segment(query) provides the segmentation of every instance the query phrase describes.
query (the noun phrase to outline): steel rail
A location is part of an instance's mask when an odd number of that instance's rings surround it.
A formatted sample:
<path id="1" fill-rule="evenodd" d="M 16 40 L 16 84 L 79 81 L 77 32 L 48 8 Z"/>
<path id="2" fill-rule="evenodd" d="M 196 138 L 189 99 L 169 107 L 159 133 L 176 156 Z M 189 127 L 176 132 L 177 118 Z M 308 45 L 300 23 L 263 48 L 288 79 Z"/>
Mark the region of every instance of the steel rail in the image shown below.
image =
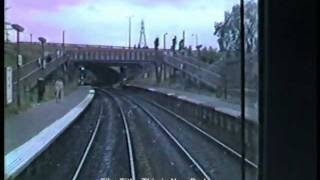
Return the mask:
<path id="1" fill-rule="evenodd" d="M 120 111 L 121 115 L 124 125 L 126 134 L 127 146 L 129 154 L 129 160 L 130 168 L 131 180 L 136 180 L 135 163 L 134 161 L 133 148 L 131 140 L 131 137 L 127 121 L 124 111 L 118 100 L 116 98 L 112 93 L 106 90 L 99 88 L 95 88 L 107 94 L 114 100 L 118 107 Z"/>
<path id="2" fill-rule="evenodd" d="M 97 121 L 96 126 L 93 133 L 92 134 L 89 142 L 84 153 L 78 166 L 77 169 L 72 178 L 72 180 L 76 180 L 77 179 L 82 168 L 84 163 L 91 148 L 93 142 L 96 136 L 98 130 L 100 126 L 100 122 L 102 117 L 103 111 L 103 107 L 101 104 L 99 116 Z"/>
<path id="3" fill-rule="evenodd" d="M 219 145 L 234 155 L 238 158 L 242 159 L 242 158 L 241 154 L 237 152 L 237 151 L 230 147 L 226 145 L 219 140 L 207 133 L 203 130 L 197 126 L 187 120 L 174 112 L 168 109 L 157 103 L 149 101 L 150 100 L 144 100 L 149 102 L 158 108 L 162 109 L 172 115 L 181 120 L 185 123 L 198 131 L 205 136 Z M 245 162 L 252 167 L 257 169 L 258 167 L 258 165 L 251 161 L 247 159 L 245 159 Z"/>
<path id="4" fill-rule="evenodd" d="M 157 124 L 166 134 L 180 149 L 189 159 L 197 168 L 205 178 L 206 180 L 210 180 L 212 179 L 204 170 L 201 166 L 196 160 L 176 138 L 155 116 L 144 107 L 138 103 L 130 97 L 122 95 L 124 97 L 130 101 L 138 107 L 144 112 Z"/>

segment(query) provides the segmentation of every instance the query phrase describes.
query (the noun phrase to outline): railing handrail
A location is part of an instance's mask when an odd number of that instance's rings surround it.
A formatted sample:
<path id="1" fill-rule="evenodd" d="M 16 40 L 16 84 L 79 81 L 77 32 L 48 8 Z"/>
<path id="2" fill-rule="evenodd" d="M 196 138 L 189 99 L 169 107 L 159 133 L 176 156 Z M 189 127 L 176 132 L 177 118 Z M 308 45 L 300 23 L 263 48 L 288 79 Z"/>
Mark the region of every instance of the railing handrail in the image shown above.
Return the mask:
<path id="1" fill-rule="evenodd" d="M 176 60 L 189 65 L 201 70 L 210 74 L 212 74 L 220 78 L 221 78 L 221 75 L 217 73 L 210 71 L 202 67 L 200 67 L 189 62 L 185 61 L 182 60 L 176 57 L 172 56 L 168 56 L 166 57 L 171 57 L 175 59 L 176 59 Z"/>

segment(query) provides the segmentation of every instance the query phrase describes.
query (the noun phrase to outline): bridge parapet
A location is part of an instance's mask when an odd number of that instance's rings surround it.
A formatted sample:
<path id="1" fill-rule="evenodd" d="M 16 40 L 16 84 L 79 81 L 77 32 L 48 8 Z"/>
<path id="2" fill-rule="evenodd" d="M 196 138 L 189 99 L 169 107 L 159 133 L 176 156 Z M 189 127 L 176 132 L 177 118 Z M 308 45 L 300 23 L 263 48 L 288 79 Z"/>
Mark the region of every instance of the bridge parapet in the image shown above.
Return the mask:
<path id="1" fill-rule="evenodd" d="M 67 53 L 69 54 L 70 60 L 94 60 L 109 61 L 107 60 L 113 61 L 117 60 L 122 61 L 134 60 L 137 61 L 142 60 L 140 61 L 149 60 L 147 61 L 157 60 L 160 58 L 154 50 L 150 49 L 120 49 L 100 48 L 80 48 L 76 49 L 68 50 Z"/>

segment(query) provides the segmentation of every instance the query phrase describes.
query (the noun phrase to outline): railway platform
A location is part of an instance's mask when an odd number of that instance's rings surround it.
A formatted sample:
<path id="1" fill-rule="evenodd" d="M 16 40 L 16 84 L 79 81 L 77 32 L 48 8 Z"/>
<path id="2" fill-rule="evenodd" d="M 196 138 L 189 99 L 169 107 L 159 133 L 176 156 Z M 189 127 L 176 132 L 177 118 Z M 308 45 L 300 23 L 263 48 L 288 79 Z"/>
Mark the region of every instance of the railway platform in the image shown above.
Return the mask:
<path id="1" fill-rule="evenodd" d="M 47 147 L 51 142 L 61 134 L 63 130 L 67 128 L 69 124 L 77 118 L 81 113 L 90 103 L 93 98 L 94 94 L 90 91 L 91 87 L 81 86 L 67 96 L 65 96 L 63 100 L 57 103 L 54 99 L 40 104 L 40 105 L 30 109 L 15 116 L 5 119 L 5 130 L 4 134 L 5 154 L 5 174 L 7 178 L 19 172 Z"/>
<path id="2" fill-rule="evenodd" d="M 43 129 L 64 115 L 83 100 L 87 95 L 90 87 L 79 87 L 79 88 L 67 96 L 64 97 L 64 100 L 58 103 L 55 102 L 55 99 L 45 102 L 41 103 L 40 105 L 30 109 L 15 116 L 10 117 L 7 119 L 5 119 L 5 154 L 9 152 L 27 141 L 37 134 Z"/>
<path id="3" fill-rule="evenodd" d="M 205 105 L 205 106 L 214 107 L 215 109 L 233 116 L 240 116 L 241 109 L 239 104 L 235 104 L 227 102 L 224 102 L 224 101 L 214 97 L 195 93 L 187 92 L 180 90 L 166 88 L 155 86 L 138 84 L 125 84 L 128 86 L 136 87 L 165 94 L 169 96 L 173 96 L 179 99 L 182 99 L 193 103 Z M 258 117 L 258 110 L 254 108 L 246 106 L 245 110 L 245 114 L 246 118 L 256 121 L 257 121 Z"/>

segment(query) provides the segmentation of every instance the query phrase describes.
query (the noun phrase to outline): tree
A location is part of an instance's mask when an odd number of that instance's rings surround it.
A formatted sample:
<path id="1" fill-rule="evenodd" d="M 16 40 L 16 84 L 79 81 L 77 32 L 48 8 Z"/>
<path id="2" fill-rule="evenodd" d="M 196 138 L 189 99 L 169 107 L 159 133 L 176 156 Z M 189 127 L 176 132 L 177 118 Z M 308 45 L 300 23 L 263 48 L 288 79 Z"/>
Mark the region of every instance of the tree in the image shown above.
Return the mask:
<path id="1" fill-rule="evenodd" d="M 220 59 L 221 55 L 221 53 L 219 53 L 217 49 L 213 49 L 212 47 L 209 47 L 209 51 L 205 46 L 202 50 L 202 52 L 200 56 L 200 60 L 206 63 L 210 64 Z"/>
<path id="2" fill-rule="evenodd" d="M 240 5 L 236 5 L 232 7 L 231 12 L 225 12 L 224 18 L 224 22 L 215 22 L 214 29 L 215 27 L 214 35 L 218 36 L 218 43 L 220 52 L 235 53 L 239 53 L 240 49 Z M 252 0 L 247 2 L 244 6 L 244 22 L 245 30 L 244 28 L 245 34 L 245 48 L 248 53 L 252 52 L 257 50 L 257 22 L 258 18 L 257 9 L 257 4 Z"/>

